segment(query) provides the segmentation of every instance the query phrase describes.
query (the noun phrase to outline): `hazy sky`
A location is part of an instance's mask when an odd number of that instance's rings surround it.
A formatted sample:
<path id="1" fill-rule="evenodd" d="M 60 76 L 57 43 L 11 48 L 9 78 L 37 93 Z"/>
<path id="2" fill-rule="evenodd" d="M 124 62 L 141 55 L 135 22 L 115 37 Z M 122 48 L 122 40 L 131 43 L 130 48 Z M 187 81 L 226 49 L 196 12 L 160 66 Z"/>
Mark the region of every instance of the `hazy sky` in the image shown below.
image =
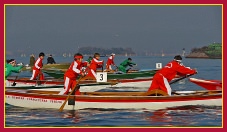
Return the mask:
<path id="1" fill-rule="evenodd" d="M 145 6 L 112 6 L 61 6 L 6 6 L 6 51 L 8 55 L 15 52 L 40 52 L 42 51 L 46 53 L 65 52 L 77 52 L 78 47 L 89 46 L 100 47 L 104 48 L 121 47 L 125 48 L 130 47 L 137 52 L 142 52 L 147 51 L 155 53 L 161 52 L 162 50 L 167 53 L 181 52 L 183 47 L 188 51 L 195 47 L 207 46 L 210 43 L 217 42 L 221 43 L 222 39 L 222 6 L 162 6 L 153 5 Z"/>

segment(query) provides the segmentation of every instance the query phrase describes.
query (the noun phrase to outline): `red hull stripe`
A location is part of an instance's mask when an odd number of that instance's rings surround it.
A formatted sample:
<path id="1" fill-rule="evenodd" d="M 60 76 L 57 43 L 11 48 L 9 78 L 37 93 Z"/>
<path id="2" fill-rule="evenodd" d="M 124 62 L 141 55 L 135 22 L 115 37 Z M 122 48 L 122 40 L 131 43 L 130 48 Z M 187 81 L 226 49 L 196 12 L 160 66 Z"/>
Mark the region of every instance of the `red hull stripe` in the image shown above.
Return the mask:
<path id="1" fill-rule="evenodd" d="M 221 99 L 222 97 L 222 95 L 213 95 L 211 96 L 202 96 L 198 97 L 192 96 L 184 97 L 186 96 L 178 97 L 171 96 L 165 97 L 150 97 L 152 96 L 142 98 L 138 97 L 137 97 L 130 99 L 132 97 L 120 98 L 119 100 L 119 96 L 117 97 L 113 97 L 112 99 L 104 98 L 108 96 L 106 96 L 101 99 L 100 96 L 92 96 L 91 98 L 89 97 L 76 97 L 76 101 L 89 102 L 104 102 L 119 103 L 123 103 L 127 102 L 131 103 L 140 102 L 172 102 L 189 101 L 205 100 L 214 99 Z M 11 93 L 13 94 L 7 94 L 6 97 L 7 95 L 16 96 L 28 97 L 35 98 L 47 99 L 58 100 L 65 100 L 67 96 L 63 97 L 57 97 L 51 96 L 53 97 L 48 97 L 48 95 L 45 96 L 41 95 L 32 95 L 16 93 Z"/>

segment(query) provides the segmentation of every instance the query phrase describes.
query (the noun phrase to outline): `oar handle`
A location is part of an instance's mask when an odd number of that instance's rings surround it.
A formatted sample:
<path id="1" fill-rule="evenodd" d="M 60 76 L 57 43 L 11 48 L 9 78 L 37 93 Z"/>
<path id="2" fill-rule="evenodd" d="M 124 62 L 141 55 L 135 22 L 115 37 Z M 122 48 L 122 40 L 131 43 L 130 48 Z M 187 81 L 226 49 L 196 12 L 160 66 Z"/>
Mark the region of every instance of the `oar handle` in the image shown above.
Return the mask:
<path id="1" fill-rule="evenodd" d="M 187 75 L 178 79 L 175 80 L 169 83 L 170 85 L 175 83 L 181 80 L 191 76 L 195 74 L 190 74 L 188 75 Z"/>

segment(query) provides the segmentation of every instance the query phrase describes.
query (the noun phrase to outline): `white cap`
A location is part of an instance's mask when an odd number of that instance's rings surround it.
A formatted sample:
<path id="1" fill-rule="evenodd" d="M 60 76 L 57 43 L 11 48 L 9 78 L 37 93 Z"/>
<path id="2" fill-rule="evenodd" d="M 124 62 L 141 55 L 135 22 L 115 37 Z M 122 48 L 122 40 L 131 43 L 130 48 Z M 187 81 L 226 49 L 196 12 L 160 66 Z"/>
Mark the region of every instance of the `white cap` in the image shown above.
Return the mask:
<path id="1" fill-rule="evenodd" d="M 111 55 L 115 55 L 113 52 Z"/>
<path id="2" fill-rule="evenodd" d="M 182 62 L 182 60 L 181 60 L 173 59 L 178 62 Z"/>

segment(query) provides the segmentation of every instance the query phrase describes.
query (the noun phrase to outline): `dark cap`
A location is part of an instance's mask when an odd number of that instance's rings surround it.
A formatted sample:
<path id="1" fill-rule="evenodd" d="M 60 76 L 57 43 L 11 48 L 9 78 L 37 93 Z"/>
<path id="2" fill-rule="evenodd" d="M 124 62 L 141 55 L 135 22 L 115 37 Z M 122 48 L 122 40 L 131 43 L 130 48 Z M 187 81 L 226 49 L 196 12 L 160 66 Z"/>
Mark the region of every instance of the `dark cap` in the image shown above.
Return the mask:
<path id="1" fill-rule="evenodd" d="M 46 55 L 42 52 L 40 53 L 39 54 L 39 58 L 40 56 L 44 56 Z"/>
<path id="2" fill-rule="evenodd" d="M 15 59 L 14 59 L 7 60 L 7 63 L 11 63 L 15 62 L 16 64 L 16 60 Z"/>
<path id="3" fill-rule="evenodd" d="M 181 61 L 182 59 L 183 58 L 179 55 L 176 55 L 174 58 L 175 61 Z"/>

